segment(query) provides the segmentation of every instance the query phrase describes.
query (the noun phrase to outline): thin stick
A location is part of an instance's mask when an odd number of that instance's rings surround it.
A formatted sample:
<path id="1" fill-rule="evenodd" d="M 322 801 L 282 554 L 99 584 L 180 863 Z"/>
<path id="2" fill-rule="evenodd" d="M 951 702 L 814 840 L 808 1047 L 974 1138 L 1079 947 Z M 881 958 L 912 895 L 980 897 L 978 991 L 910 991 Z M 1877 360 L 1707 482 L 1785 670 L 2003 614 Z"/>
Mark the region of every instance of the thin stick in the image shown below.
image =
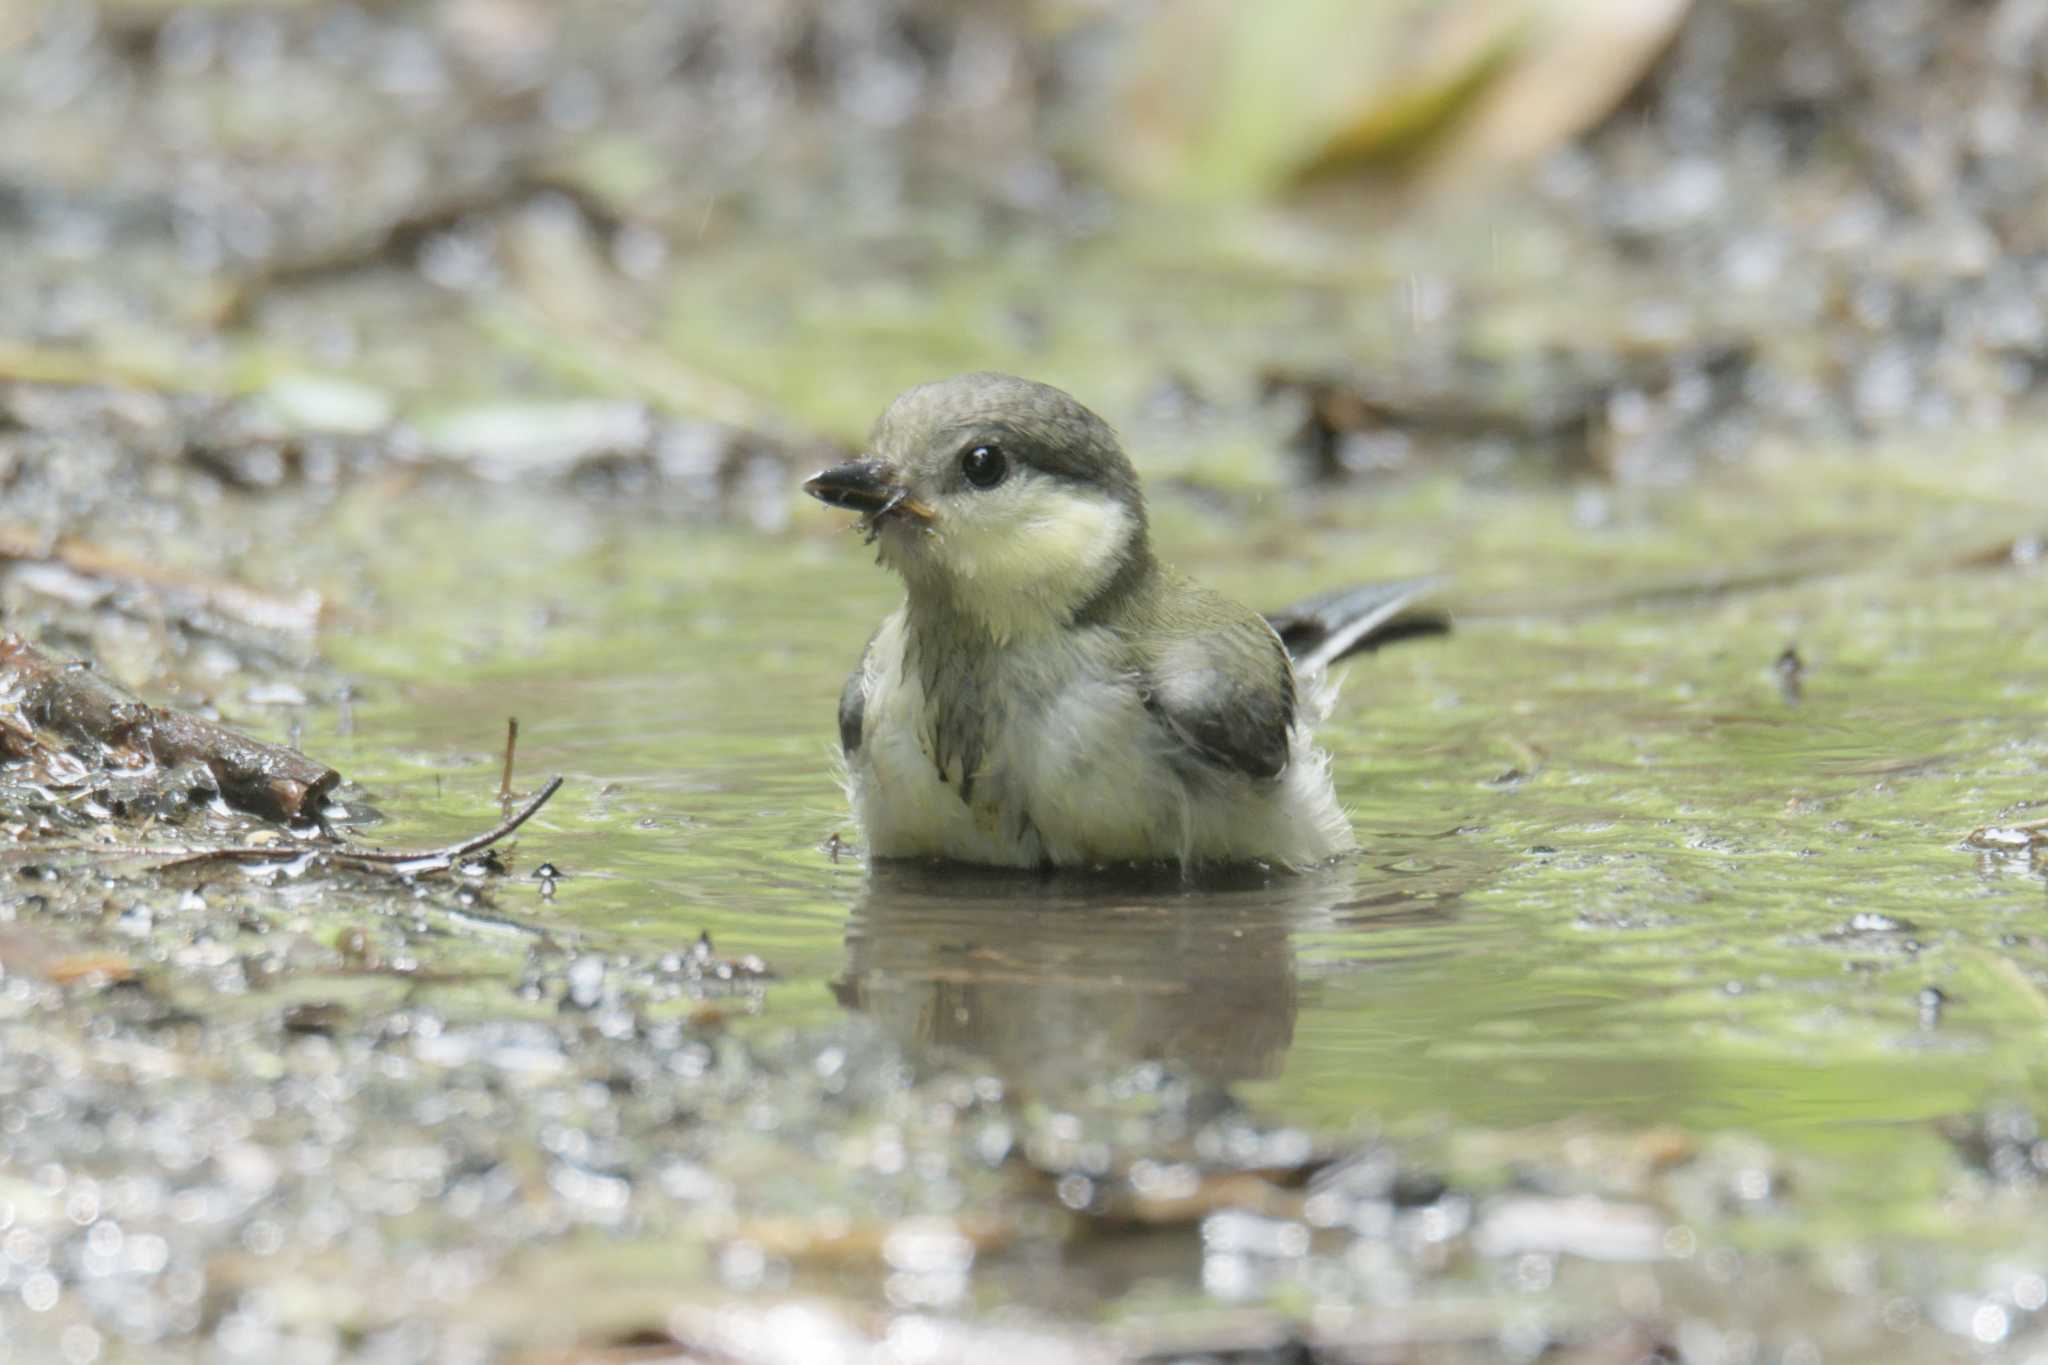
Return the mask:
<path id="1" fill-rule="evenodd" d="M 484 834 L 435 849 L 404 851 L 378 850 L 310 843 L 286 843 L 264 846 L 230 846 L 187 853 L 159 865 L 155 870 L 163 871 L 221 859 L 256 861 L 283 861 L 306 855 L 325 856 L 339 861 L 380 866 L 403 866 L 412 864 L 445 865 L 503 840 L 532 818 L 562 786 L 565 778 L 557 774 L 518 811 Z M 163 851 L 124 849 L 108 851 L 126 854 L 144 854 Z"/>
<path id="2" fill-rule="evenodd" d="M 515 753 L 519 726 L 516 716 L 508 717 L 507 732 L 499 797 L 502 805 L 509 806 L 511 800 Z"/>
<path id="3" fill-rule="evenodd" d="M 452 861 L 490 846 L 509 836 L 536 814 L 563 785 L 564 777 L 556 774 L 518 811 L 488 832 L 439 849 L 412 852 L 364 850 L 349 848 L 333 850 L 334 856 L 365 862 L 399 864 L 423 861 Z M 308 846 L 311 851 L 323 851 L 314 846 Z"/>

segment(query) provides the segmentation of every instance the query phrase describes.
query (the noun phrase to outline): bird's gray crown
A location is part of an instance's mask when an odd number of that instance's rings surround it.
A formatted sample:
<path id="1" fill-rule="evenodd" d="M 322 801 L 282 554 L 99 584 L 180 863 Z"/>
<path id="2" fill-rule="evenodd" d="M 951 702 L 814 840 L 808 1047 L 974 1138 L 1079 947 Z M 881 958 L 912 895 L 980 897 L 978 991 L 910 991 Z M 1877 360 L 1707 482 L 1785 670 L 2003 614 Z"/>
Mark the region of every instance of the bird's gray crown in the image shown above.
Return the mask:
<path id="1" fill-rule="evenodd" d="M 961 451 L 983 443 L 998 445 L 1007 457 L 1051 476 L 1100 488 L 1142 518 L 1143 504 L 1137 476 L 1109 424 L 1070 395 L 1048 385 L 997 372 L 975 372 L 919 385 L 902 393 L 878 419 L 870 438 L 870 449 L 902 468 L 932 475 L 947 467 Z"/>

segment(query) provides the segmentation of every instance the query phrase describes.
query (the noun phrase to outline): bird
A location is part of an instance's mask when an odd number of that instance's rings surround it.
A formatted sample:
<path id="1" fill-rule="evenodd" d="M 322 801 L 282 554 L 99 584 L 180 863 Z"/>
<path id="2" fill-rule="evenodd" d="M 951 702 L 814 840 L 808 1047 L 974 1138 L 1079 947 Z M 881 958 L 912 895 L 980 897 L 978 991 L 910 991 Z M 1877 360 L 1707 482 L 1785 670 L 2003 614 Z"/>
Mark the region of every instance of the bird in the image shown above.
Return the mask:
<path id="1" fill-rule="evenodd" d="M 837 722 L 848 796 L 870 860 L 906 859 L 1036 869 L 1175 867 L 1185 878 L 1206 869 L 1246 866 L 1295 873 L 1337 860 L 1357 847 L 1311 727 L 1328 699 L 1327 668 L 1339 656 L 1392 635 L 1435 629 L 1438 620 L 1410 609 L 1428 579 L 1326 593 L 1269 618 L 1176 572 L 1154 556 L 1140 479 L 1111 426 L 1064 390 L 1011 375 L 979 371 L 919 385 L 900 394 L 877 419 L 862 455 L 808 478 L 803 490 L 829 506 L 854 511 L 881 564 L 902 578 L 905 599 L 875 630 L 841 695 Z"/>

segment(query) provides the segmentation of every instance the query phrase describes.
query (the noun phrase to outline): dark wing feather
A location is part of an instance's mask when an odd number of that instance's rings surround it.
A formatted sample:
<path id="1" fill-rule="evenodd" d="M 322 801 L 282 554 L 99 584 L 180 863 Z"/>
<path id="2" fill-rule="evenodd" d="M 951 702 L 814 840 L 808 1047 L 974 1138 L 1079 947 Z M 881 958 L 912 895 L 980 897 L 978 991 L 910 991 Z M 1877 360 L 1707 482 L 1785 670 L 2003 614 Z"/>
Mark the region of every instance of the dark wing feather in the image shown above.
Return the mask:
<path id="1" fill-rule="evenodd" d="M 1146 675 L 1145 704 L 1195 761 L 1255 778 L 1271 779 L 1285 770 L 1296 707 L 1294 679 L 1287 655 L 1277 636 L 1256 618 L 1247 613 L 1215 628 L 1169 638 L 1157 652 Z"/>
<path id="2" fill-rule="evenodd" d="M 838 727 L 843 753 L 850 758 L 859 748 L 862 740 L 866 694 L 866 680 L 868 657 L 874 647 L 872 635 L 858 664 L 843 688 L 838 707 Z"/>
<path id="3" fill-rule="evenodd" d="M 1296 662 L 1305 672 L 1327 667 L 1339 659 L 1408 638 L 1447 633 L 1451 626 L 1447 614 L 1416 604 L 1442 585 L 1442 579 L 1428 578 L 1376 583 L 1324 593 L 1265 614 Z"/>

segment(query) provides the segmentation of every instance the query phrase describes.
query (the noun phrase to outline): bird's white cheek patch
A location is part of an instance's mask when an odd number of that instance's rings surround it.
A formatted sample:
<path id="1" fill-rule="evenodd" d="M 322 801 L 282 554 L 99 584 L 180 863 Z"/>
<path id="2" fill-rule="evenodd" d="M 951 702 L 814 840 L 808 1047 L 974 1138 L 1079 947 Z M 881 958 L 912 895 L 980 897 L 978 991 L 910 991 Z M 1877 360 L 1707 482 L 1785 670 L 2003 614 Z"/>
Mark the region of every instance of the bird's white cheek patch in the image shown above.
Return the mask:
<path id="1" fill-rule="evenodd" d="M 1027 494 L 990 507 L 985 515 L 951 517 L 944 531 L 944 552 L 952 572 L 985 601 L 1015 596 L 1054 608 L 1090 597 L 1108 577 L 1130 533 L 1129 515 L 1122 505 L 1100 494 L 1085 495 L 1058 488 L 1033 488 Z"/>

